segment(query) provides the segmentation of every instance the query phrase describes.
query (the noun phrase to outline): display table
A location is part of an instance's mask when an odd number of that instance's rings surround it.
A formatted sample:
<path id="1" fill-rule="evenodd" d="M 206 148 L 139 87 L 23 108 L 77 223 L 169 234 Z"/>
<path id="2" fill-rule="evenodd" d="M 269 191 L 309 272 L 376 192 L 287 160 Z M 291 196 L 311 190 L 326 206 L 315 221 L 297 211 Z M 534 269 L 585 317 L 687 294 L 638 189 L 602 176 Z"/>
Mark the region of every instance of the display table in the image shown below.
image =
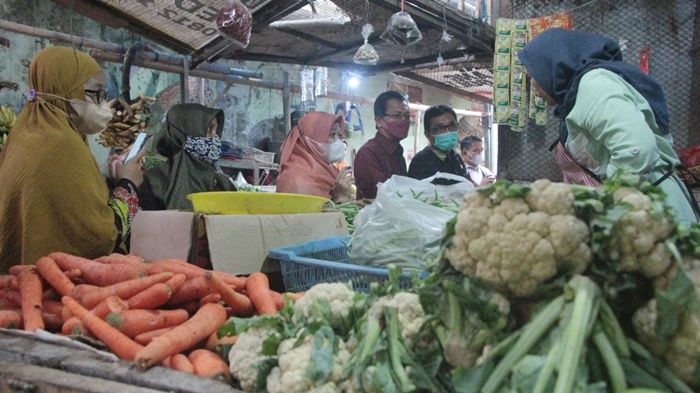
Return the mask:
<path id="1" fill-rule="evenodd" d="M 22 392 L 81 393 L 85 392 L 104 393 L 127 393 L 172 392 L 195 393 L 243 393 L 223 382 L 204 378 L 162 367 L 154 367 L 145 371 L 138 369 L 133 362 L 117 360 L 112 354 L 87 348 L 80 348 L 71 344 L 45 340 L 31 336 L 24 332 L 0 329 L 0 392 Z"/>
<path id="2" fill-rule="evenodd" d="M 254 185 L 259 185 L 260 177 L 260 170 L 279 171 L 279 165 L 274 163 L 268 163 L 256 160 L 250 159 L 240 159 L 232 160 L 226 159 L 222 159 L 217 162 L 222 168 L 245 169 L 253 171 L 253 175 Z"/>

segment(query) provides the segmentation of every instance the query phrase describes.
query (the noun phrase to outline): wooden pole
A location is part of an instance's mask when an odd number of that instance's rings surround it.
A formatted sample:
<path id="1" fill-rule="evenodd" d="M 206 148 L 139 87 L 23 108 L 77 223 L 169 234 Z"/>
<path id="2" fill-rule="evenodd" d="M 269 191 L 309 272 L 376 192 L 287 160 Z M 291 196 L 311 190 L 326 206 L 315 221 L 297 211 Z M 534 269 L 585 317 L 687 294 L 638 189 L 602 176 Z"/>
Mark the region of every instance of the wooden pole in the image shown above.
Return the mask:
<path id="1" fill-rule="evenodd" d="M 284 120 L 285 128 L 285 134 L 291 131 L 291 95 L 289 79 L 289 72 L 285 71 L 283 79 L 283 91 L 282 95 Z"/>

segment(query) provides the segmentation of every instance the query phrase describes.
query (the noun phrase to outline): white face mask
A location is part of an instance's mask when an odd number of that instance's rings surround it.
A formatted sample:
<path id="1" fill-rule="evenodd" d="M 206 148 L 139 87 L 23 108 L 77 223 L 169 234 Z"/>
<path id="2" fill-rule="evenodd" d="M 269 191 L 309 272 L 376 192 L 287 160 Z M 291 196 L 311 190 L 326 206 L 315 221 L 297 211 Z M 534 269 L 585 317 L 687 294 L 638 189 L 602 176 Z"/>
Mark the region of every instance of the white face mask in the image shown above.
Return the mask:
<path id="1" fill-rule="evenodd" d="M 112 118 L 112 111 L 106 102 L 105 102 L 100 105 L 82 100 L 76 99 L 70 99 L 69 103 L 76 113 L 78 118 L 74 118 L 75 126 L 82 134 L 91 134 L 99 132 L 106 128 L 109 122 Z"/>
<path id="2" fill-rule="evenodd" d="M 484 161 L 484 156 L 480 154 L 473 158 L 474 163 L 477 165 L 481 165 Z"/>
<path id="3" fill-rule="evenodd" d="M 326 160 L 330 163 L 338 162 L 344 158 L 345 150 L 345 145 L 341 139 L 335 139 L 334 141 L 327 145 L 326 154 Z"/>

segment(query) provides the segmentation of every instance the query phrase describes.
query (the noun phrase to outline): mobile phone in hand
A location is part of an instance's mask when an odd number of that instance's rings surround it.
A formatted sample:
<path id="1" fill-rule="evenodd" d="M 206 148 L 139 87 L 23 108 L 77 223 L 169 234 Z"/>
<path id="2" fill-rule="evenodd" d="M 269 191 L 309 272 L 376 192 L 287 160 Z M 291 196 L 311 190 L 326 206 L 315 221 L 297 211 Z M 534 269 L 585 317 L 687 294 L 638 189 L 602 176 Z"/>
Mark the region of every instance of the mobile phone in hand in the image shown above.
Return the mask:
<path id="1" fill-rule="evenodd" d="M 145 146 L 146 142 L 151 135 L 151 134 L 140 132 L 131 147 L 127 155 L 122 162 L 126 163 L 138 155 L 138 154 Z"/>

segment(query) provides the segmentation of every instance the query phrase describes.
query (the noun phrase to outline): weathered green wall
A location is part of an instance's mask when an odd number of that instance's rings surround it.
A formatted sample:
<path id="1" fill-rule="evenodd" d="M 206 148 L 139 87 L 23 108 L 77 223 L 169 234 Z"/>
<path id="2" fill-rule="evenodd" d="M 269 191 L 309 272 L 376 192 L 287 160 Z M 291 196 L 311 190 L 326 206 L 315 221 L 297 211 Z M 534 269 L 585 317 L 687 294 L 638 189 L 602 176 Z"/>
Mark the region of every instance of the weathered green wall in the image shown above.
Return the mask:
<path id="1" fill-rule="evenodd" d="M 224 109 L 226 116 L 225 137 L 240 144 L 253 143 L 272 133 L 252 135 L 247 131 L 260 121 L 282 115 L 282 102 L 281 91 L 256 88 L 240 85 L 233 86 L 222 96 L 226 84 L 218 81 L 191 81 L 190 85 L 196 88 L 190 92 L 194 99 L 201 98 L 201 103 Z M 111 29 L 60 6 L 49 0 L 3 0 L 0 4 L 0 18 L 24 24 L 130 46 L 143 38 L 128 31 Z M 27 88 L 27 67 L 33 55 L 41 48 L 55 44 L 50 41 L 0 30 L 0 36 L 9 39 L 11 44 L 9 48 L 0 48 L 0 80 L 9 80 L 20 84 L 20 91 L 16 92 L 5 90 L 0 91 L 0 103 L 20 110 L 24 102 L 22 94 Z M 131 74 L 131 97 L 141 94 L 155 96 L 168 87 L 179 84 L 179 75 L 133 67 Z M 481 110 L 481 106 L 434 88 L 402 80 L 399 82 L 420 86 L 423 90 L 423 103 L 429 105 L 442 103 L 451 105 L 455 108 Z M 299 66 L 264 63 L 250 63 L 229 62 L 232 67 L 242 67 L 261 70 L 265 79 L 281 81 L 284 70 L 289 71 L 292 83 L 299 83 Z M 349 94 L 373 98 L 382 92 L 395 77 L 389 74 L 362 79 L 360 87 L 345 91 Z M 374 136 L 375 128 L 371 104 L 362 104 L 361 109 L 365 131 L 364 135 L 356 134 L 349 139 L 349 150 L 358 149 L 368 139 Z M 104 62 L 103 66 L 107 75 L 109 93 L 115 97 L 121 83 L 122 65 Z M 330 75 L 330 91 L 339 92 L 344 91 L 339 70 L 331 70 Z M 332 112 L 337 102 L 326 98 L 318 98 L 317 110 Z M 99 163 L 104 165 L 108 152 L 91 140 L 91 147 Z M 159 128 L 164 114 L 160 105 L 156 104 L 153 109 L 154 128 Z M 402 143 L 406 151 L 414 150 L 414 136 L 416 129 L 414 123 L 412 135 Z M 423 148 L 427 142 L 421 132 L 418 136 L 417 151 Z M 292 104 L 299 103 L 299 95 L 292 97 Z M 162 52 L 169 51 L 155 46 Z M 180 97 L 175 92 L 171 97 Z"/>

